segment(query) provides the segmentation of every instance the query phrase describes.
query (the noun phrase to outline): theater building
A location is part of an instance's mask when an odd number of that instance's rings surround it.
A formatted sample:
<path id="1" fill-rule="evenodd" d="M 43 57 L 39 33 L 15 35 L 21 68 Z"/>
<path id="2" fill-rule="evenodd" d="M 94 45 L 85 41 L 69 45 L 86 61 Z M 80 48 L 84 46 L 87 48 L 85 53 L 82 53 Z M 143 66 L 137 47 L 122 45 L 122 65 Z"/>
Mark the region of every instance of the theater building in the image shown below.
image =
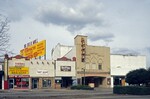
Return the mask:
<path id="1" fill-rule="evenodd" d="M 62 57 L 59 53 L 63 52 L 65 50 L 66 52 L 63 57 L 65 57 L 69 59 L 74 59 L 76 63 L 76 76 L 77 84 L 80 84 L 89 85 L 93 87 L 110 87 L 110 49 L 109 47 L 99 46 L 92 46 L 87 44 L 87 36 L 79 35 L 77 35 L 74 39 L 74 46 L 68 46 L 68 48 L 65 46 L 59 44 L 53 49 L 52 54 L 52 58 L 56 59 Z M 56 57 L 53 57 L 54 56 Z"/>

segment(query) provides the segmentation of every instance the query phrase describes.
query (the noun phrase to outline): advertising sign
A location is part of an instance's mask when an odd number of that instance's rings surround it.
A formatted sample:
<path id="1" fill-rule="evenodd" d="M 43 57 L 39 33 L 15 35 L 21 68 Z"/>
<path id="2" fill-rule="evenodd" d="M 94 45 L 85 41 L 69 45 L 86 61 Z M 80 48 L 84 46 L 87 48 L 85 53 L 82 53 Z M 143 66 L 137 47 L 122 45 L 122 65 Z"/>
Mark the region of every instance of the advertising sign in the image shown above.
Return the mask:
<path id="1" fill-rule="evenodd" d="M 9 67 L 9 69 L 8 74 L 11 75 L 28 75 L 29 73 L 29 68 L 27 67 L 16 67 L 12 66 L 14 67 Z"/>
<path id="2" fill-rule="evenodd" d="M 41 56 L 44 56 L 46 53 L 46 40 L 42 40 L 44 41 L 41 41 L 37 43 L 32 45 L 25 48 L 20 51 L 20 55 L 25 56 L 23 57 L 28 57 L 29 59 L 34 58 Z"/>
<path id="3" fill-rule="evenodd" d="M 62 71 L 71 71 L 71 66 L 61 66 L 60 69 Z"/>

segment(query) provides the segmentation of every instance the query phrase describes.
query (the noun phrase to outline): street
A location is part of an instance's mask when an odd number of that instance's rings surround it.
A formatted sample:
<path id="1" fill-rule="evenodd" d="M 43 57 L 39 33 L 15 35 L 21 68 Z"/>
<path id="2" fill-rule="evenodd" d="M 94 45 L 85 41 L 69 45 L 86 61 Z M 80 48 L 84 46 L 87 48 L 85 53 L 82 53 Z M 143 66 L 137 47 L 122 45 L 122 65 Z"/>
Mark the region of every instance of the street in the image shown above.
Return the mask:
<path id="1" fill-rule="evenodd" d="M 78 90 L 62 89 L 49 89 L 33 90 L 14 90 L 0 91 L 0 99 L 34 99 L 32 98 L 41 99 L 61 99 L 59 98 L 64 99 L 121 99 L 119 98 L 126 99 L 149 99 L 150 97 L 150 95 L 143 96 L 137 95 L 117 95 L 112 93 L 112 89 L 108 89 L 98 88 L 94 90 Z"/>

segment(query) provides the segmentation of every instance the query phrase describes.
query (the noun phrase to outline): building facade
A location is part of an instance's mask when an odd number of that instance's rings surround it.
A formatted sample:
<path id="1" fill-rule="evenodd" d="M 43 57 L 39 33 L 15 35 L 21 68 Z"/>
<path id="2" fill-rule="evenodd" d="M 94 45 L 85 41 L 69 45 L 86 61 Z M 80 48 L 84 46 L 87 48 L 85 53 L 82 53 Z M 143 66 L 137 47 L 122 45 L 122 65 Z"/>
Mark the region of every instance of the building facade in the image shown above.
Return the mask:
<path id="1" fill-rule="evenodd" d="M 112 87 L 115 85 L 125 85 L 125 76 L 129 71 L 141 68 L 146 68 L 146 57 L 144 56 L 122 55 L 110 55 L 110 49 L 109 47 L 101 46 L 94 46 L 88 45 L 87 38 L 87 36 L 79 35 L 77 35 L 74 39 L 74 46 L 68 46 L 57 44 L 55 48 L 52 51 L 52 60 L 33 59 L 29 59 L 25 57 L 18 55 L 14 57 L 8 57 L 8 55 L 5 55 L 5 58 L 3 63 L 4 67 L 3 70 L 4 70 L 3 74 L 0 75 L 0 83 L 2 86 L 1 90 L 2 89 L 42 89 L 49 88 L 47 89 L 54 88 L 65 88 L 69 87 L 73 85 L 88 85 L 92 87 L 106 87 L 104 88 Z"/>
<path id="2" fill-rule="evenodd" d="M 75 79 L 76 78 L 75 62 L 70 60 L 66 61 L 58 60 L 50 60 L 32 59 L 28 59 L 19 55 L 18 55 L 14 57 L 8 57 L 8 55 L 5 56 L 4 73 L 5 71 L 4 78 L 4 89 L 51 89 L 65 87 L 65 88 L 69 87 L 74 83 L 72 83 Z"/>
<path id="3" fill-rule="evenodd" d="M 52 65 L 52 61 L 42 60 L 37 59 L 33 60 L 29 60 L 26 58 L 19 55 L 18 55 L 14 57 L 5 57 L 5 89 L 33 89 L 50 88 L 54 88 L 54 66 Z"/>
<path id="4" fill-rule="evenodd" d="M 55 69 L 56 67 L 55 72 L 55 82 L 58 88 L 60 86 L 62 88 L 66 88 L 72 86 L 74 81 L 76 81 L 76 74 L 75 61 L 67 60 L 69 61 L 60 60 L 55 62 L 57 63 L 54 65 L 56 65 Z"/>
<path id="5" fill-rule="evenodd" d="M 63 57 L 67 58 L 76 62 L 76 76 L 77 84 L 91 85 L 95 87 L 110 87 L 110 49 L 109 47 L 99 46 L 91 46 L 87 44 L 87 36 L 79 35 L 77 35 L 74 39 L 74 46 L 72 46 L 72 49 L 67 51 L 66 53 Z M 66 49 L 66 46 L 64 47 L 60 45 L 61 47 L 61 48 L 57 46 L 57 49 L 53 51 L 55 52 L 54 54 L 62 51 Z M 67 49 L 71 47 L 69 45 Z M 55 57 L 56 59 L 58 58 L 56 57 Z M 52 55 L 55 56 L 57 55 Z"/>
<path id="6" fill-rule="evenodd" d="M 87 44 L 87 36 L 85 36 L 77 35 L 74 39 L 76 51 L 75 55 L 76 59 L 76 67 L 78 83 L 88 85 L 92 83 L 94 84 L 94 87 L 109 87 L 110 85 L 110 49 L 109 47 L 97 46 L 91 46 Z"/>
<path id="7" fill-rule="evenodd" d="M 124 86 L 126 85 L 125 80 L 125 76 L 129 71 L 138 69 L 142 68 L 146 69 L 146 56 L 128 55 L 111 55 L 111 83 L 112 81 L 111 86 L 112 87 L 115 85 L 120 85 Z"/>
<path id="8" fill-rule="evenodd" d="M 53 61 L 51 60 L 43 60 L 37 59 L 33 59 L 27 62 L 29 66 L 30 82 L 31 87 L 29 88 L 34 89 L 50 88 L 54 88 L 55 86 L 54 87 L 55 82 L 54 69 Z"/>

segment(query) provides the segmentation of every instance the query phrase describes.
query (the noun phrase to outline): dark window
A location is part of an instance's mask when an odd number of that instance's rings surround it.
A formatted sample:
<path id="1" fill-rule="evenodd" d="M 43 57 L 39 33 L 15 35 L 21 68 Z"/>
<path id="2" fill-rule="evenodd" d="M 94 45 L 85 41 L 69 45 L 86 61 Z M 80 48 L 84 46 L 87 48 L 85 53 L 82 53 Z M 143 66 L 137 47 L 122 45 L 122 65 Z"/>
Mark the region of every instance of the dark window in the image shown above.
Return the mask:
<path id="1" fill-rule="evenodd" d="M 98 69 L 101 70 L 102 70 L 102 64 L 100 62 L 98 65 Z"/>
<path id="2" fill-rule="evenodd" d="M 85 58 L 82 58 L 81 61 L 84 62 L 85 62 Z"/>
<path id="3" fill-rule="evenodd" d="M 43 79 L 43 87 L 51 87 L 51 80 L 45 79 Z"/>

